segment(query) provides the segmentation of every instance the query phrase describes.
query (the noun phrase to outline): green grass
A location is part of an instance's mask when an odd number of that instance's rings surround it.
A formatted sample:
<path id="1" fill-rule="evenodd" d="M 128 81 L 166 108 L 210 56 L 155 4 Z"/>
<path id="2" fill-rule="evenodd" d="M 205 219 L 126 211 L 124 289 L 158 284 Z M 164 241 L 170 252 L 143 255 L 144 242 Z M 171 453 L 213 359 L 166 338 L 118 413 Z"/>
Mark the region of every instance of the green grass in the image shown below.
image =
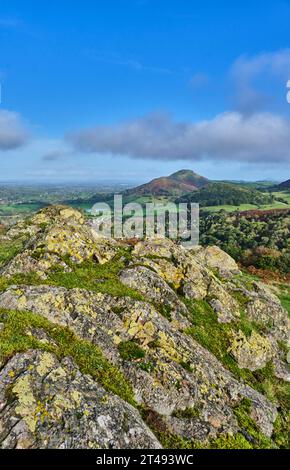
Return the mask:
<path id="1" fill-rule="evenodd" d="M 162 416 L 153 410 L 148 409 L 144 407 L 140 407 L 140 412 L 144 420 L 154 433 L 165 449 L 244 449 L 263 448 L 273 448 L 273 442 L 258 431 L 255 424 L 247 414 L 244 407 L 244 402 L 234 411 L 243 432 L 248 436 L 248 440 L 240 431 L 234 435 L 222 434 L 217 438 L 202 442 L 181 437 L 173 433 Z M 196 419 L 200 416 L 197 409 L 189 408 L 183 411 L 177 412 L 173 415 L 180 419 Z"/>
<path id="2" fill-rule="evenodd" d="M 280 293 L 279 297 L 282 305 L 288 312 L 288 313 L 290 317 L 290 294 L 284 291 Z"/>
<path id="3" fill-rule="evenodd" d="M 125 267 L 124 262 L 119 259 L 115 259 L 102 265 L 91 261 L 86 262 L 79 265 L 71 264 L 72 272 L 67 273 L 57 269 L 50 273 L 45 283 L 46 284 L 57 286 L 61 286 L 69 289 L 74 288 L 82 288 L 87 290 L 99 292 L 121 297 L 128 296 L 138 300 L 144 300 L 144 297 L 137 291 L 128 287 L 121 283 L 118 277 L 119 272 Z"/>
<path id="4" fill-rule="evenodd" d="M 232 324 L 219 323 L 215 313 L 208 303 L 204 300 L 200 301 L 187 301 L 187 306 L 191 314 L 190 320 L 193 326 L 186 329 L 186 333 L 188 334 L 194 339 L 218 358 L 226 368 L 230 370 L 237 378 L 242 378 L 251 384 L 251 371 L 248 372 L 244 369 L 240 369 L 232 356 L 227 352 L 230 345 L 230 339 L 233 328 Z M 247 334 L 249 328 L 247 323 Z"/>
<path id="5" fill-rule="evenodd" d="M 135 342 L 133 341 L 128 341 L 124 342 L 121 342 L 118 346 L 119 353 L 123 360 L 130 361 L 138 359 L 143 359 L 146 355 L 145 351 Z"/>
<path id="6" fill-rule="evenodd" d="M 271 193 L 273 194 L 275 198 L 282 198 L 286 203 L 290 204 L 290 192 L 289 190 L 287 191 L 288 190 L 284 191 L 275 192 Z"/>
<path id="7" fill-rule="evenodd" d="M 47 273 L 47 279 L 43 280 L 34 273 L 29 273 L 25 275 L 21 274 L 17 274 L 8 279 L 0 277 L 0 290 L 3 290 L 9 286 L 14 284 L 35 285 L 41 285 L 60 286 L 68 289 L 77 288 L 87 289 L 86 290 L 108 294 L 121 297 L 128 296 L 137 300 L 144 300 L 144 297 L 137 291 L 128 287 L 121 283 L 118 277 L 119 272 L 125 267 L 129 253 L 124 251 L 119 253 L 116 258 L 102 265 L 92 261 L 88 261 L 81 264 L 76 264 L 71 262 L 67 259 L 64 260 L 71 267 L 71 272 L 64 272 L 62 268 L 57 266 L 53 267 L 51 271 Z"/>
<path id="8" fill-rule="evenodd" d="M 286 383 L 278 379 L 274 376 L 273 367 L 270 362 L 265 368 L 253 372 L 247 369 L 240 369 L 237 363 L 228 351 L 231 344 L 231 339 L 233 331 L 241 330 L 247 337 L 253 330 L 260 331 L 259 326 L 254 323 L 249 322 L 242 310 L 241 316 L 239 320 L 234 323 L 226 324 L 218 322 L 216 315 L 208 303 L 204 300 L 200 301 L 186 301 L 187 306 L 191 314 L 189 318 L 193 326 L 188 328 L 184 331 L 189 335 L 206 349 L 216 356 L 219 361 L 239 380 L 243 380 L 249 385 L 261 393 L 265 394 L 272 402 L 278 402 L 285 407 L 290 406 L 287 399 L 288 387 Z"/>
<path id="9" fill-rule="evenodd" d="M 211 212 L 217 212 L 221 210 L 223 210 L 227 212 L 244 211 L 249 210 L 255 210 L 259 207 L 258 206 L 251 204 L 242 204 L 238 206 L 228 205 L 209 206 L 203 207 L 201 209 L 202 211 Z"/>
<path id="10" fill-rule="evenodd" d="M 22 249 L 23 247 L 23 240 L 17 240 L 13 241 L 1 241 L 0 244 L 0 267 L 17 255 Z"/>
<path id="11" fill-rule="evenodd" d="M 272 203 L 268 204 L 261 205 L 251 204 L 240 204 L 239 206 L 229 205 L 225 205 L 211 206 L 203 207 L 200 209 L 209 212 L 216 212 L 222 210 L 229 212 L 241 211 L 256 210 L 284 209 L 289 208 L 290 200 L 290 191 L 282 191 L 280 192 L 274 192 L 272 193 L 275 199 Z M 277 198 L 282 199 L 286 202 L 278 201 Z M 268 197 L 269 193 L 263 193 Z"/>
<path id="12" fill-rule="evenodd" d="M 21 203 L 17 204 L 13 204 L 1 205 L 0 208 L 0 216 L 8 216 L 25 215 L 29 215 L 35 212 L 36 212 L 45 206 L 45 204 L 39 203 L 27 203 L 19 204 Z"/>
<path id="13" fill-rule="evenodd" d="M 234 408 L 234 413 L 237 419 L 240 428 L 251 437 L 251 440 L 254 448 L 265 449 L 273 447 L 272 441 L 261 433 L 254 420 L 250 417 L 251 409 L 251 401 L 247 399 L 243 399 L 239 405 Z"/>
<path id="14" fill-rule="evenodd" d="M 209 447 L 207 448 L 214 449 L 253 449 L 253 447 L 241 433 L 238 433 L 233 436 L 228 434 L 224 434 L 219 437 L 217 439 L 209 441 Z"/>
<path id="15" fill-rule="evenodd" d="M 55 354 L 60 359 L 67 357 L 71 357 L 84 374 L 89 374 L 107 390 L 119 396 L 131 404 L 135 405 L 134 394 L 131 386 L 120 371 L 107 360 L 100 349 L 94 345 L 86 341 L 78 339 L 69 329 L 55 325 L 39 315 L 27 312 L 9 311 L 0 309 L 0 322 L 4 323 L 5 327 L 0 334 L 0 363 L 4 363 L 15 354 L 33 349 L 38 349 L 48 351 Z M 27 333 L 32 328 L 36 328 L 43 329 L 52 339 L 57 345 L 42 342 Z"/>
<path id="16" fill-rule="evenodd" d="M 280 202 L 278 201 L 272 202 L 274 203 L 264 205 L 244 204 L 238 205 L 240 206 L 227 205 L 211 206 L 201 207 L 202 212 L 203 211 L 210 212 L 217 212 L 221 210 L 223 210 L 227 212 L 234 212 L 238 211 L 239 212 L 251 210 L 261 210 L 282 209 L 289 209 L 289 206 L 285 203 Z"/>
<path id="17" fill-rule="evenodd" d="M 200 412 L 198 408 L 196 407 L 189 407 L 191 408 L 186 408 L 183 410 L 178 410 L 174 412 L 172 416 L 183 419 L 188 419 L 199 418 L 200 416 Z"/>

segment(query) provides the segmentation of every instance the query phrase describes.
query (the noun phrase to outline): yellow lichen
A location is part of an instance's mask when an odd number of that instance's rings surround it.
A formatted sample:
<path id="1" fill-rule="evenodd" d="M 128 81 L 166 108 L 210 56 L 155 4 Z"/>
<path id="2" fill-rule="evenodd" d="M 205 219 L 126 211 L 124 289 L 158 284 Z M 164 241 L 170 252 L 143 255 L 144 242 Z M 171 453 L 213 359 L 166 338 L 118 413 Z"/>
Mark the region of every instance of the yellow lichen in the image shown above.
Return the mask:
<path id="1" fill-rule="evenodd" d="M 168 336 L 165 332 L 159 330 L 158 335 L 158 344 L 159 346 L 165 354 L 167 356 L 175 361 L 179 361 L 183 359 L 182 358 L 180 354 L 177 350 L 176 346 L 173 339 Z"/>
<path id="2" fill-rule="evenodd" d="M 38 365 L 36 368 L 37 371 L 40 376 L 43 376 L 47 374 L 53 367 L 55 363 L 55 361 L 53 355 L 49 353 L 45 352 L 44 352 Z"/>
<path id="3" fill-rule="evenodd" d="M 37 408 L 36 401 L 33 394 L 31 386 L 30 379 L 29 375 L 25 375 L 24 377 L 20 377 L 16 382 L 12 390 L 16 395 L 18 399 L 18 404 L 15 409 L 16 413 L 22 417 L 31 432 L 34 432 L 36 428 L 37 420 L 36 412 Z"/>
<path id="4" fill-rule="evenodd" d="M 130 317 L 125 319 L 125 327 L 127 330 L 127 332 L 131 338 L 135 338 L 139 339 L 142 345 L 144 346 L 153 341 L 156 330 L 154 324 L 150 320 L 146 321 L 142 320 L 142 316 L 141 316 L 139 311 L 135 311 Z"/>

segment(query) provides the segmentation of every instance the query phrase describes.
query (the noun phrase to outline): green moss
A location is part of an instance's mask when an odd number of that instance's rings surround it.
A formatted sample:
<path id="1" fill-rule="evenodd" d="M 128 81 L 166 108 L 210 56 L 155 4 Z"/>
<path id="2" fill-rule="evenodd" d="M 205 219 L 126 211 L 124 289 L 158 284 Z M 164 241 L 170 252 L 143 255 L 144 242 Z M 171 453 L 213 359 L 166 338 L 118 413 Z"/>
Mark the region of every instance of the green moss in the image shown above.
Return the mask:
<path id="1" fill-rule="evenodd" d="M 284 449 L 289 449 L 290 447 L 289 425 L 290 414 L 286 412 L 285 412 L 277 416 L 274 426 L 273 434 L 273 438 L 278 447 Z"/>
<path id="2" fill-rule="evenodd" d="M 162 445 L 164 449 L 195 449 L 196 447 L 193 442 L 193 441 L 186 439 L 174 434 L 169 432 L 156 431 L 154 432 L 159 441 Z"/>
<path id="3" fill-rule="evenodd" d="M 2 276 L 0 276 L 0 292 L 6 290 L 8 286 L 9 288 L 10 283 L 9 279 L 6 278 Z"/>
<path id="4" fill-rule="evenodd" d="M 45 250 L 43 248 L 39 247 L 31 253 L 31 257 L 36 260 L 40 260 L 43 256 L 45 254 Z"/>
<path id="5" fill-rule="evenodd" d="M 191 364 L 188 362 L 181 361 L 180 364 L 185 370 L 191 373 L 193 372 L 193 370 Z"/>
<path id="6" fill-rule="evenodd" d="M 171 316 L 172 309 L 169 305 L 161 304 L 154 304 L 155 308 L 159 311 L 159 313 L 167 319 L 167 320 L 172 321 L 172 314 Z"/>
<path id="7" fill-rule="evenodd" d="M 148 408 L 144 406 L 140 406 L 139 409 L 142 418 L 147 424 L 165 449 L 193 449 L 194 447 L 193 441 L 185 439 L 172 433 L 168 427 L 168 425 L 164 417 L 159 414 L 154 410 Z"/>
<path id="8" fill-rule="evenodd" d="M 253 447 L 258 448 L 273 448 L 273 442 L 268 438 L 261 433 L 254 420 L 250 417 L 251 409 L 251 401 L 248 399 L 243 399 L 241 403 L 236 407 L 234 409 L 234 413 L 237 419 L 239 426 L 243 431 L 249 435 L 253 443 Z"/>
<path id="9" fill-rule="evenodd" d="M 27 312 L 7 311 L 0 309 L 0 322 L 4 323 L 5 327 L 0 334 L 0 363 L 5 362 L 16 353 L 20 352 L 24 352 L 30 349 L 39 349 L 48 351 L 56 354 L 59 359 L 69 356 L 73 359 L 83 373 L 89 374 L 101 384 L 105 389 L 118 395 L 125 400 L 134 405 L 134 394 L 130 385 L 124 377 L 122 373 L 105 358 L 99 348 L 89 342 L 78 339 L 71 331 L 66 328 L 55 325 L 39 315 Z M 28 333 L 31 328 L 38 328 L 43 329 L 56 344 L 44 343 Z"/>
<path id="10" fill-rule="evenodd" d="M 200 410 L 196 407 L 188 407 L 190 408 L 186 408 L 183 410 L 178 410 L 174 412 L 172 416 L 179 418 L 186 419 L 199 418 L 200 416 Z"/>
<path id="11" fill-rule="evenodd" d="M 117 258 L 102 265 L 91 261 L 80 264 L 68 263 L 72 272 L 66 272 L 59 266 L 55 266 L 47 273 L 47 279 L 44 280 L 38 277 L 36 273 L 20 274 L 15 275 L 8 279 L 0 278 L 0 290 L 4 290 L 10 285 L 16 284 L 33 285 L 42 285 L 61 286 L 69 289 L 76 288 L 80 288 L 88 290 L 112 295 L 113 296 L 124 297 L 128 296 L 137 300 L 144 300 L 144 297 L 137 291 L 126 286 L 120 282 L 118 275 L 120 271 L 125 265 L 125 261 Z"/>
<path id="12" fill-rule="evenodd" d="M 216 439 L 212 439 L 205 442 L 201 442 L 184 438 L 173 433 L 172 432 L 164 418 L 155 411 L 140 406 L 140 412 L 143 419 L 151 429 L 165 449 L 252 449 L 252 446 L 242 434 L 238 433 L 234 436 L 226 434 L 220 436 Z M 185 410 L 175 412 L 173 416 L 186 419 L 196 418 L 200 415 L 196 408 L 188 408 Z"/>
<path id="13" fill-rule="evenodd" d="M 220 323 L 217 320 L 217 316 L 209 304 L 205 301 L 187 301 L 186 303 L 191 315 L 189 318 L 193 326 L 184 331 L 191 336 L 204 347 L 216 356 L 223 364 L 227 368 L 231 370 L 235 376 L 239 377 L 247 375 L 245 371 L 239 369 L 236 362 L 227 351 L 230 345 L 230 336 L 232 332 L 232 325 Z"/>
<path id="14" fill-rule="evenodd" d="M 238 433 L 233 436 L 228 434 L 224 434 L 217 438 L 217 439 L 210 441 L 209 446 L 209 448 L 214 449 L 252 449 L 253 447 L 241 433 Z"/>
<path id="15" fill-rule="evenodd" d="M 248 303 L 248 299 L 244 293 L 243 295 L 243 292 L 236 290 L 231 290 L 230 292 L 231 296 L 235 298 L 242 307 L 243 307 Z"/>
<path id="16" fill-rule="evenodd" d="M 256 276 L 250 275 L 247 271 L 243 270 L 241 274 L 236 275 L 235 274 L 234 279 L 239 282 L 237 283 L 245 287 L 250 292 L 255 290 L 254 286 L 254 282 L 260 279 Z"/>
<path id="17" fill-rule="evenodd" d="M 239 330 L 241 330 L 245 335 L 248 338 L 254 330 L 258 332 L 258 333 L 262 331 L 260 330 L 263 328 L 257 327 L 257 325 L 255 323 L 250 321 L 247 317 L 244 311 L 242 310 L 240 313 L 240 320 L 238 324 Z"/>
<path id="18" fill-rule="evenodd" d="M 287 311 L 290 317 L 290 294 L 286 293 L 281 293 L 279 297 L 282 305 Z"/>
<path id="19" fill-rule="evenodd" d="M 47 283 L 64 287 L 69 288 L 79 287 L 85 289 L 109 294 L 115 296 L 128 296 L 140 300 L 144 300 L 143 296 L 138 292 L 128 287 L 121 283 L 118 277 L 119 272 L 125 267 L 130 257 L 130 250 L 120 249 L 117 255 L 111 260 L 103 264 L 100 264 L 93 261 L 88 261 L 81 264 L 76 264 L 67 259 L 66 262 L 70 267 L 72 272 L 68 273 L 61 271 L 56 267 L 48 278 Z"/>
<path id="20" fill-rule="evenodd" d="M 133 341 L 128 341 L 124 342 L 121 342 L 118 346 L 119 353 L 123 360 L 127 360 L 129 361 L 137 359 L 141 359 L 145 357 L 146 355 L 145 351 L 135 342 Z"/>
<path id="21" fill-rule="evenodd" d="M 112 307 L 112 310 L 117 316 L 122 317 L 122 313 L 124 312 L 125 308 L 126 307 L 122 307 L 114 306 L 116 307 Z"/>
<path id="22" fill-rule="evenodd" d="M 43 222 L 39 224 L 38 225 L 41 229 L 44 233 L 49 226 L 49 223 Z"/>
<path id="23" fill-rule="evenodd" d="M 144 371 L 150 373 L 154 370 L 155 366 L 155 364 L 153 362 L 149 361 L 139 362 L 139 368 Z"/>
<path id="24" fill-rule="evenodd" d="M 23 249 L 24 241 L 25 240 L 21 240 L 17 239 L 19 240 L 5 241 L 0 241 L 0 267 L 2 266 L 18 254 Z"/>
<path id="25" fill-rule="evenodd" d="M 247 369 L 240 369 L 237 363 L 228 351 L 231 344 L 231 339 L 233 331 L 241 330 L 248 336 L 257 326 L 249 321 L 242 312 L 239 321 L 228 324 L 219 323 L 216 315 L 210 305 L 205 301 L 189 301 L 185 301 L 190 313 L 189 319 L 192 323 L 192 327 L 187 328 L 185 332 L 216 356 L 219 361 L 239 380 L 243 380 L 249 385 L 260 392 L 267 395 L 270 400 L 277 402 L 286 407 L 286 389 L 287 385 L 275 377 L 272 363 L 270 363 L 263 369 L 253 372 Z M 272 386 L 270 391 L 269 384 Z"/>

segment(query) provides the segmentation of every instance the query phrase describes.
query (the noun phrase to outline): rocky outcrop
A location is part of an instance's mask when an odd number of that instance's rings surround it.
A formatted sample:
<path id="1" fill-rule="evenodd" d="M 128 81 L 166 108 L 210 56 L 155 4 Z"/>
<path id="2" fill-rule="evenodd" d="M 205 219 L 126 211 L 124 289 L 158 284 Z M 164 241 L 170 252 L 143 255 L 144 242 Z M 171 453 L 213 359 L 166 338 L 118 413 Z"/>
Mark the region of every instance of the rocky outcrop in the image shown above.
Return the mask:
<path id="1" fill-rule="evenodd" d="M 239 274 L 240 272 L 239 268 L 236 262 L 226 253 L 217 246 L 209 246 L 205 248 L 197 247 L 192 250 L 196 260 L 207 267 L 211 269 L 217 269 L 220 275 L 225 278 L 232 277 L 232 275 Z"/>
<path id="2" fill-rule="evenodd" d="M 170 322 L 156 311 L 151 305 L 125 298 L 121 301 L 105 295 L 89 293 L 78 289 L 68 290 L 62 288 L 19 286 L 10 288 L 0 296 L 0 307 L 31 311 L 39 314 L 57 324 L 69 327 L 78 337 L 88 340 L 101 347 L 106 357 L 119 366 L 133 386 L 137 402 L 154 410 L 159 414 L 168 417 L 182 409 L 199 406 L 201 411 L 200 424 L 207 427 L 207 437 L 216 437 L 218 431 L 210 423 L 217 410 L 224 431 L 231 432 L 238 429 L 232 410 L 232 403 L 238 404 L 242 398 L 250 398 L 253 402 L 253 407 L 259 409 L 258 415 L 263 417 L 260 423 L 264 433 L 270 436 L 276 415 L 275 408 L 263 396 L 235 380 L 231 374 L 223 368 L 216 358 L 189 337 L 178 331 L 175 324 Z M 134 341 L 144 350 L 144 360 L 140 368 L 140 360 L 123 362 L 117 346 L 128 341 Z M 190 436 L 194 439 L 201 439 L 199 433 Z M 146 364 L 152 366 L 152 371 L 146 371 Z"/>
<path id="3" fill-rule="evenodd" d="M 247 446 L 276 446 L 273 436 L 274 425 L 281 405 L 278 397 L 266 396 L 261 385 L 265 368 L 273 367 L 274 380 L 287 380 L 285 348 L 289 325 L 287 314 L 274 294 L 262 284 L 243 279 L 233 260 L 218 249 L 199 248 L 193 252 L 165 239 L 143 240 L 137 243 L 100 239 L 80 213 L 72 209 L 57 205 L 42 211 L 25 224 L 12 227 L 5 235 L 6 241 L 22 233 L 30 234 L 20 253 L 2 267 L 2 289 L 0 293 L 0 338 L 5 346 L 0 351 L 0 447 L 67 448 L 130 448 L 151 448 L 163 445 L 173 436 L 172 442 L 182 442 L 189 446 L 211 446 L 220 438 L 243 439 Z M 110 386 L 102 364 L 96 375 L 85 365 L 91 353 L 88 345 L 96 349 L 98 357 L 101 353 L 116 372 L 116 379 L 127 383 L 132 393 L 130 400 L 118 392 L 118 385 Z M 74 348 L 64 347 L 62 338 L 71 334 L 79 343 Z M 15 334 L 11 325 L 15 316 L 23 328 Z M 247 402 L 247 418 L 241 419 L 241 409 Z M 54 327 L 64 329 L 53 335 Z M 250 430 L 244 427 L 251 420 Z M 269 376 L 265 374 L 265 379 L 269 385 Z M 260 374 L 258 381 L 255 375 L 256 371 Z"/>
<path id="4" fill-rule="evenodd" d="M 5 238 L 9 240 L 22 237 L 26 240 L 25 249 L 20 253 L 6 266 L 2 270 L 3 274 L 10 277 L 16 274 L 24 274 L 28 272 L 34 272 L 41 278 L 45 279 L 49 270 L 57 267 L 61 267 L 65 270 L 70 271 L 69 262 L 80 264 L 86 261 L 93 259 L 102 264 L 110 260 L 116 255 L 117 249 L 116 241 L 112 240 L 102 239 L 98 237 L 96 233 L 90 225 L 84 223 L 84 218 L 78 211 L 62 206 L 52 206 L 36 215 L 31 220 L 31 224 L 26 224 L 22 222 L 18 225 L 14 226 L 6 233 Z"/>
<path id="5" fill-rule="evenodd" d="M 108 393 L 102 388 L 88 375 L 83 375 L 69 358 L 59 361 L 55 355 L 49 353 L 31 350 L 26 353 L 16 355 L 1 369 L 0 376 L 0 447 L 4 449 L 51 448 L 74 449 L 119 448 L 161 448 L 160 444 L 153 434 L 144 423 L 136 409 L 116 396 Z"/>

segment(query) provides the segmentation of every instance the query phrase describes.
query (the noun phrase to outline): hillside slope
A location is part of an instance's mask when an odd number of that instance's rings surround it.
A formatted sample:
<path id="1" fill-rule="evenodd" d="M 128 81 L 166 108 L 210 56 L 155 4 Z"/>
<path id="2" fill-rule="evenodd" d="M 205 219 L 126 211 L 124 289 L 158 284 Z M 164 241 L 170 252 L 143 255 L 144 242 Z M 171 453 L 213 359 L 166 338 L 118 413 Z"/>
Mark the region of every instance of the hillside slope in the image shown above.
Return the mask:
<path id="1" fill-rule="evenodd" d="M 203 245 L 217 245 L 224 250 L 240 263 L 246 266 L 254 266 L 261 269 L 266 269 L 283 274 L 290 275 L 290 210 L 284 209 L 279 210 L 254 210 L 231 214 L 226 213 L 208 214 L 200 218 L 200 243 Z"/>
<path id="2" fill-rule="evenodd" d="M 0 448 L 198 448 L 262 448 L 287 447 L 287 403 L 285 381 L 289 379 L 285 358 L 289 324 L 287 313 L 276 296 L 265 286 L 242 275 L 233 259 L 216 247 L 200 248 L 189 251 L 167 239 L 144 240 L 137 242 L 107 240 L 97 237 L 92 227 L 78 211 L 62 206 L 56 206 L 43 210 L 28 221 L 21 222 L 1 235 L 0 321 Z"/>
<path id="3" fill-rule="evenodd" d="M 289 180 L 283 182 L 278 185 L 278 187 L 280 190 L 289 189 L 290 189 L 290 179 L 287 179 Z"/>
<path id="4" fill-rule="evenodd" d="M 142 195 L 149 196 L 158 196 L 177 197 L 196 190 L 209 184 L 209 180 L 208 179 L 197 174 L 190 170 L 181 170 L 167 177 L 163 177 L 155 179 L 150 182 L 124 192 L 125 196 L 133 195 L 137 197 Z"/>
<path id="5" fill-rule="evenodd" d="M 217 183 L 211 183 L 197 191 L 185 195 L 179 198 L 177 202 L 188 202 L 199 203 L 201 207 L 211 206 L 228 205 L 238 206 L 242 204 L 254 204 L 258 205 L 269 204 L 271 201 L 271 196 L 263 194 L 260 192 L 253 189 L 249 189 L 245 187 L 239 186 L 237 184 L 223 183 L 215 182 Z"/>

